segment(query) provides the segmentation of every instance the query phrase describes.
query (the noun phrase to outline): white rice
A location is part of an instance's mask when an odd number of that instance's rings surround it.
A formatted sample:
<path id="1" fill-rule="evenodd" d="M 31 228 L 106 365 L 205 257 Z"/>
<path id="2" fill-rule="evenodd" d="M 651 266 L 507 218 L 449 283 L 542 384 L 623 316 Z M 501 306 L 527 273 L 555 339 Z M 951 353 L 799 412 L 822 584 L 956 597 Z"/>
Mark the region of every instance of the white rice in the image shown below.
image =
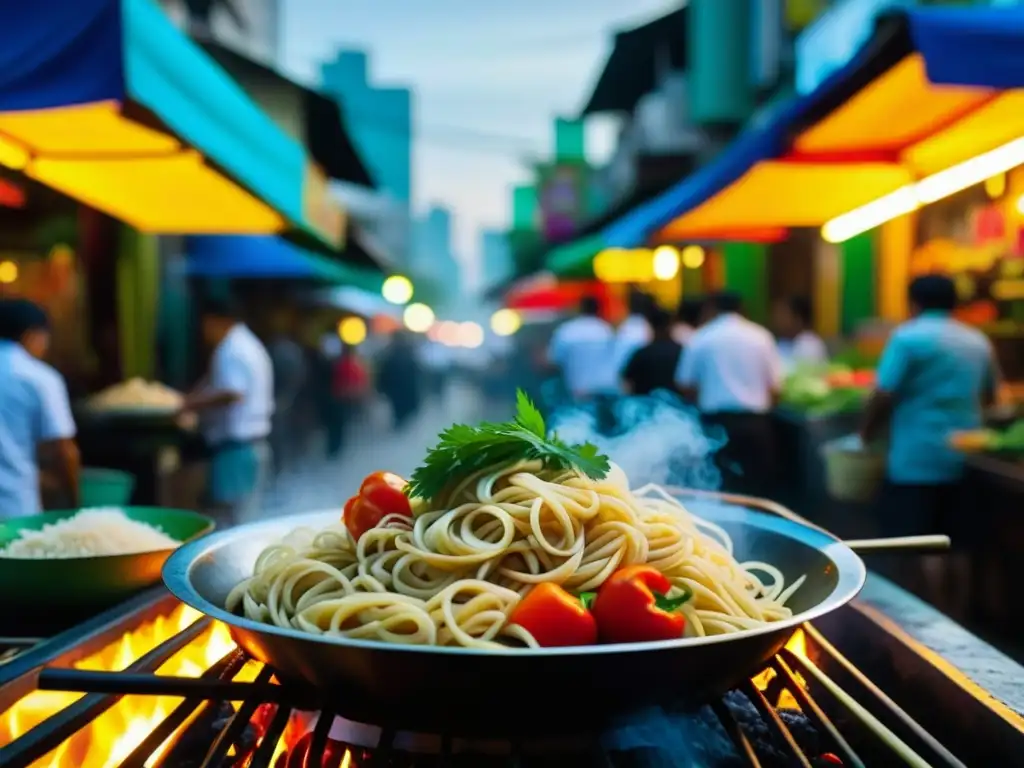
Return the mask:
<path id="1" fill-rule="evenodd" d="M 0 550 L 0 557 L 26 559 L 54 559 L 132 554 L 177 548 L 181 542 L 169 537 L 160 529 L 127 517 L 121 509 L 110 507 L 85 509 L 66 519 L 45 526 L 40 530 L 22 530 L 19 537 Z"/>

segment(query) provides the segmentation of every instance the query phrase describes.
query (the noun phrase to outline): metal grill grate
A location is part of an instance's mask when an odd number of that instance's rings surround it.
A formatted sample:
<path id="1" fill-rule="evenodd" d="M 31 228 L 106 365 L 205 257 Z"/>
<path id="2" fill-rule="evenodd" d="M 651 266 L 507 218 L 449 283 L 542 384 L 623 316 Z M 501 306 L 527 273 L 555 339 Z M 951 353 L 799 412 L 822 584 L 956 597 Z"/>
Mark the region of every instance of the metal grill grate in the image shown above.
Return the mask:
<path id="1" fill-rule="evenodd" d="M 512 740 L 483 748 L 449 733 L 426 739 L 433 745 L 424 751 L 421 739 L 410 747 L 409 735 L 387 727 L 371 729 L 375 738 L 349 741 L 337 738 L 335 712 L 323 707 L 315 690 L 277 684 L 270 669 L 263 666 L 253 683 L 234 680 L 250 659 L 236 648 L 196 679 L 154 675 L 161 664 L 190 643 L 201 642 L 212 621 L 204 618 L 143 656 L 122 672 L 93 672 L 63 668 L 45 668 L 38 674 L 38 688 L 80 692 L 86 695 L 0 749 L 0 765 L 10 768 L 28 767 L 128 695 L 180 696 L 183 701 L 119 764 L 124 768 L 141 768 L 148 763 L 174 766 L 281 768 L 304 766 L 419 768 L 426 766 L 532 768 L 558 767 L 661 768 L 692 765 L 700 751 L 701 764 L 711 766 L 866 766 L 870 765 L 959 766 L 963 764 L 872 683 L 812 626 L 804 627 L 810 655 L 782 651 L 763 674 L 698 713 L 658 710 L 641 720 L 647 734 L 659 734 L 659 744 L 646 744 L 624 731 L 568 740 L 559 748 Z M 299 748 L 306 755 L 281 756 L 281 744 L 291 719 L 300 712 L 320 712 Z M 166 742 L 165 752 L 154 762 L 153 757 Z M 789 706 L 779 708 L 781 697 L 788 696 Z M 855 687 L 861 695 L 859 700 L 847 691 Z"/>

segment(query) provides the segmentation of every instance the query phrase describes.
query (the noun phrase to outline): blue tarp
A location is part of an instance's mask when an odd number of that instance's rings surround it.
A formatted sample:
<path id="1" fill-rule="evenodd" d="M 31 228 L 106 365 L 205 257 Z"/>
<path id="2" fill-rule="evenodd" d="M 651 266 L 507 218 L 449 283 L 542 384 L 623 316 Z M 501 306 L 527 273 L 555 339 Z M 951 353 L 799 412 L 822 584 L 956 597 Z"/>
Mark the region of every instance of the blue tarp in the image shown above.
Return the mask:
<path id="1" fill-rule="evenodd" d="M 371 291 L 379 291 L 383 280 L 381 273 L 336 262 L 296 246 L 284 239 L 273 236 L 226 236 L 193 236 L 186 238 L 187 274 L 197 277 L 228 279 L 277 279 L 316 280 L 330 283 L 356 286 Z"/>
<path id="2" fill-rule="evenodd" d="M 924 59 L 929 79 L 935 83 L 1004 89 L 1024 88 L 1024 8 L 968 8 L 921 8 L 904 12 L 914 46 Z M 608 247 L 632 248 L 644 245 L 650 235 L 679 216 L 695 208 L 740 178 L 756 163 L 780 157 L 787 151 L 790 136 L 812 109 L 829 97 L 835 88 L 852 77 L 875 53 L 869 46 L 858 53 L 851 61 L 828 78 L 812 93 L 792 99 L 762 121 L 752 126 L 712 162 L 651 201 L 639 207 L 604 229 L 602 235 Z"/>
<path id="3" fill-rule="evenodd" d="M 319 262 L 301 249 L 282 239 L 274 236 L 193 236 L 186 239 L 187 271 L 189 275 L 222 278 L 276 278 L 315 279 L 322 276 L 322 270 Z"/>
<path id="4" fill-rule="evenodd" d="M 206 53 L 175 28 L 154 0 L 46 0 L 42 2 L 0 1 L 0 111 L 32 110 L 109 101 L 133 101 L 151 110 L 174 133 L 294 223 L 304 222 L 302 191 L 306 158 L 302 146 L 285 134 Z"/>

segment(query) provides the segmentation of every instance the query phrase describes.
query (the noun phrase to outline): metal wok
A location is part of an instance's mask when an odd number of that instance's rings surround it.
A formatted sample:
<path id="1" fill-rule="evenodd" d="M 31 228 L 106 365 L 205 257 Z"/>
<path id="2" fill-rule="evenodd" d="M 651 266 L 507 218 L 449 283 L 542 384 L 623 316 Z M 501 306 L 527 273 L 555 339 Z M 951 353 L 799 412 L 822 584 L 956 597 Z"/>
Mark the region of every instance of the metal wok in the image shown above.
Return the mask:
<path id="1" fill-rule="evenodd" d="M 788 583 L 806 573 L 807 580 L 790 601 L 794 617 L 759 629 L 731 635 L 651 643 L 499 652 L 449 648 L 404 646 L 311 635 L 259 623 L 229 613 L 222 607 L 231 588 L 250 575 L 258 552 L 298 526 L 322 527 L 337 522 L 337 513 L 311 513 L 252 524 L 221 532 L 179 548 L 165 564 L 164 579 L 169 590 L 185 603 L 228 625 L 234 639 L 251 655 L 275 668 L 283 681 L 305 682 L 316 688 L 326 707 L 349 719 L 401 729 L 484 734 L 502 732 L 565 732 L 595 728 L 610 718 L 650 705 L 699 706 L 761 670 L 800 624 L 833 611 L 853 599 L 865 583 L 866 569 L 860 557 L 833 536 L 808 524 L 752 510 L 753 505 L 796 517 L 772 503 L 710 494 L 681 493 L 691 509 L 725 528 L 733 538 L 738 560 L 765 560 L 782 569 Z"/>

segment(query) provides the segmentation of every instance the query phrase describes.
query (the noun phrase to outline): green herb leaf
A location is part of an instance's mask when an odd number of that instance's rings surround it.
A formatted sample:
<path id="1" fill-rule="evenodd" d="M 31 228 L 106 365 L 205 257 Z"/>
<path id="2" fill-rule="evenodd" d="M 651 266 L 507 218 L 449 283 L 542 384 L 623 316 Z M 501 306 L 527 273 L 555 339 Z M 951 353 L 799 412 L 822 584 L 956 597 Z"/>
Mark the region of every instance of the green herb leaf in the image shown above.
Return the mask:
<path id="1" fill-rule="evenodd" d="M 523 390 L 518 389 L 516 394 L 517 408 L 516 423 L 528 431 L 542 438 L 546 437 L 546 426 L 543 416 L 539 410 Z"/>
<path id="2" fill-rule="evenodd" d="M 584 608 L 589 610 L 592 606 L 597 596 L 597 592 L 584 592 L 579 595 L 580 601 Z"/>
<path id="3" fill-rule="evenodd" d="M 502 423 L 483 423 L 477 426 L 453 425 L 439 435 L 438 444 L 426 454 L 424 464 L 415 470 L 406 489 L 409 496 L 431 499 L 439 495 L 454 482 L 485 469 L 524 461 L 539 460 L 548 469 L 574 469 L 593 479 L 603 479 L 609 471 L 609 461 L 594 445 L 570 446 L 556 436 L 547 437 L 543 416 L 526 394 L 519 389 L 517 393 L 517 415 L 514 421 Z"/>

